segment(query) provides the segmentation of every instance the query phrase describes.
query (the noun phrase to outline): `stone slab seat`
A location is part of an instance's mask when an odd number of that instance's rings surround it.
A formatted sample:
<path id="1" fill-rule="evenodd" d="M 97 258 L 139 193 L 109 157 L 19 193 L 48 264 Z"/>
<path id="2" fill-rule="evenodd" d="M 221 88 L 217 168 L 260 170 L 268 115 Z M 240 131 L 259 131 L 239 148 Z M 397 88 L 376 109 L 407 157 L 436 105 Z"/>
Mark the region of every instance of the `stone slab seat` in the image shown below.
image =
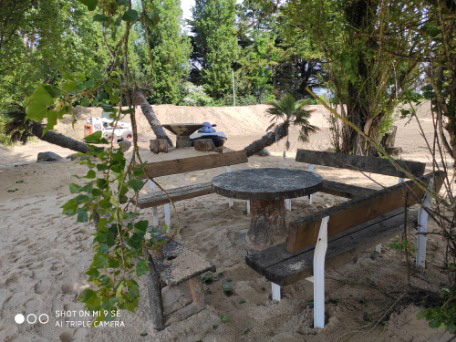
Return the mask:
<path id="1" fill-rule="evenodd" d="M 149 293 L 152 309 L 152 313 L 154 322 L 160 321 L 164 324 L 161 329 L 178 321 L 181 321 L 205 309 L 204 290 L 200 281 L 197 277 L 207 272 L 216 272 L 216 267 L 197 253 L 187 248 L 175 240 L 169 240 L 162 248 L 160 253 L 148 250 L 149 260 L 153 262 L 154 267 L 158 273 L 160 285 L 155 289 L 149 288 Z M 172 299 L 167 307 L 165 306 L 164 295 L 165 290 Z M 157 310 L 158 305 L 161 309 Z"/>
<path id="2" fill-rule="evenodd" d="M 162 252 L 163 258 L 157 258 L 153 253 L 149 253 L 153 259 L 159 273 L 161 279 L 166 286 L 175 286 L 185 281 L 198 276 L 209 271 L 214 272 L 217 268 L 203 257 L 174 240 L 171 240 L 163 246 Z"/>
<path id="3" fill-rule="evenodd" d="M 345 263 L 352 258 L 369 248 L 381 242 L 391 238 L 403 231 L 404 217 L 404 209 L 399 209 L 381 216 L 347 230 L 328 239 L 328 248 L 326 256 L 326 267 L 335 267 Z M 313 275 L 313 263 L 315 247 L 314 246 L 306 248 L 296 253 L 288 253 L 284 243 L 246 256 L 246 263 L 253 269 L 264 276 L 268 280 L 281 286 L 285 286 L 307 277 Z M 417 209 L 409 209 L 408 214 L 408 221 L 416 220 Z"/>

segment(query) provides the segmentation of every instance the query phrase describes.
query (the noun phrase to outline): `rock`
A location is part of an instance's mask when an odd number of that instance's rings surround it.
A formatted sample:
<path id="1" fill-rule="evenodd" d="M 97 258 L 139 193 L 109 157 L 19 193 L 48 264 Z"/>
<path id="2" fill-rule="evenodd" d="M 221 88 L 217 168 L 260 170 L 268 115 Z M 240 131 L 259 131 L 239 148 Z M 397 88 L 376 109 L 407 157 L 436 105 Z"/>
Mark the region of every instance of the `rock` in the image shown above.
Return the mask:
<path id="1" fill-rule="evenodd" d="M 258 153 L 254 154 L 262 157 L 270 156 L 271 155 L 270 153 L 267 149 L 264 149 L 260 150 Z"/>
<path id="2" fill-rule="evenodd" d="M 128 151 L 132 145 L 132 143 L 130 141 L 126 140 L 121 140 L 123 141 L 119 141 L 118 144 L 121 150 L 124 152 Z"/>
<path id="3" fill-rule="evenodd" d="M 49 152 L 42 152 L 38 153 L 37 160 L 39 162 L 58 161 L 63 159 L 62 157 L 57 154 L 53 152 L 47 151 Z"/>
<path id="4" fill-rule="evenodd" d="M 195 150 L 200 151 L 206 152 L 209 151 L 216 151 L 216 147 L 213 142 L 212 139 L 199 139 L 194 141 L 194 146 Z"/>

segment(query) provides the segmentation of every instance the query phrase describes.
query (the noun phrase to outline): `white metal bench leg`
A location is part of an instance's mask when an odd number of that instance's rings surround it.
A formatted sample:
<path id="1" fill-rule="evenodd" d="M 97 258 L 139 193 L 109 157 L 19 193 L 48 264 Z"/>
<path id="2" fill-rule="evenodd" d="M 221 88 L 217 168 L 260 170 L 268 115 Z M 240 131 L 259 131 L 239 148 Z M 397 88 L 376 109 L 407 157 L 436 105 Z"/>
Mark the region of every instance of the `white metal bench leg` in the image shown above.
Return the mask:
<path id="1" fill-rule="evenodd" d="M 429 208 L 431 204 L 432 198 L 429 194 L 426 193 L 424 198 L 420 209 L 418 215 L 418 225 L 417 230 L 418 234 L 417 239 L 417 250 L 416 267 L 425 269 L 427 235 L 426 237 L 428 221 L 428 214 L 425 208 Z M 433 179 L 431 179 L 428 188 L 431 192 L 433 189 Z"/>
<path id="2" fill-rule="evenodd" d="M 158 211 L 157 207 L 153 207 L 152 210 L 152 226 L 154 227 L 158 227 L 159 222 L 158 217 Z"/>
<path id="3" fill-rule="evenodd" d="M 158 217 L 158 211 L 157 207 L 153 207 L 152 210 L 152 226 L 154 227 L 158 227 L 158 222 L 159 224 Z M 155 183 L 150 180 L 148 181 L 150 190 L 153 191 L 155 190 Z"/>
<path id="4" fill-rule="evenodd" d="M 283 200 L 285 201 L 285 208 L 289 211 L 291 211 L 291 199 L 287 199 Z"/>
<path id="5" fill-rule="evenodd" d="M 374 250 L 376 253 L 381 254 L 382 248 L 382 244 L 377 244 L 376 246 L 375 244 Z"/>
<path id="6" fill-rule="evenodd" d="M 271 281 L 272 289 L 272 299 L 275 301 L 280 301 L 281 299 L 281 287 L 278 285 L 272 282 Z"/>
<path id="7" fill-rule="evenodd" d="M 325 301 L 325 260 L 328 243 L 328 224 L 329 216 L 327 216 L 322 219 L 317 242 L 315 248 L 313 265 L 314 273 L 314 328 L 324 328 L 325 322 L 325 307 L 324 309 Z"/>
<path id="8" fill-rule="evenodd" d="M 247 200 L 247 213 L 249 216 L 250 212 L 250 200 Z"/>
<path id="9" fill-rule="evenodd" d="M 171 224 L 171 215 L 170 204 L 164 204 L 164 209 L 165 223 L 169 228 Z"/>
<path id="10" fill-rule="evenodd" d="M 234 202 L 232 198 L 229 198 L 229 207 L 232 208 L 234 204 Z M 226 166 L 226 172 L 232 172 L 232 169 L 230 165 L 228 166 Z"/>
<path id="11" fill-rule="evenodd" d="M 308 171 L 313 173 L 314 171 L 314 164 L 309 164 L 308 167 Z M 310 205 L 311 205 L 313 201 L 312 194 L 311 194 L 309 195 L 308 196 L 308 200 Z"/>

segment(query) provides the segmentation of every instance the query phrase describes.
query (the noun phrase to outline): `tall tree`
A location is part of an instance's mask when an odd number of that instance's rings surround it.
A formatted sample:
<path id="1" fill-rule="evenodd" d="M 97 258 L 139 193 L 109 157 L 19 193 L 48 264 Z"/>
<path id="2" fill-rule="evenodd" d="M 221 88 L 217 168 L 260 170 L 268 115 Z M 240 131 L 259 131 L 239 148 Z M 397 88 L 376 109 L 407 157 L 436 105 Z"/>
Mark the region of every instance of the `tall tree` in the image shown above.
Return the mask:
<path id="1" fill-rule="evenodd" d="M 182 11 L 180 5 L 180 0 L 141 0 L 142 8 L 142 21 L 145 40 L 146 52 L 146 61 L 143 61 L 145 78 L 151 93 L 150 99 L 155 103 L 169 103 L 176 104 L 180 99 L 184 82 L 189 77 L 189 60 L 191 49 L 190 40 L 181 29 L 182 19 Z"/>
<path id="2" fill-rule="evenodd" d="M 207 93 L 215 98 L 221 98 L 231 93 L 233 64 L 238 58 L 239 51 L 235 26 L 235 0 L 196 0 L 193 10 L 192 30 L 194 34 L 192 38 L 193 50 L 193 73 L 197 75 L 195 78 L 205 85 Z"/>
<path id="3" fill-rule="evenodd" d="M 409 87 L 416 79 L 416 62 L 412 60 L 401 60 L 386 52 L 381 42 L 383 37 L 396 35 L 406 43 L 411 32 L 403 27 L 397 16 L 398 7 L 391 6 L 392 1 L 372 1 L 368 0 L 338 1 L 294 0 L 289 3 L 285 14 L 290 17 L 297 31 L 309 32 L 316 46 L 323 55 L 329 75 L 329 86 L 333 93 L 336 101 L 342 104 L 343 113 L 349 120 L 360 128 L 371 138 L 378 141 L 386 131 L 394 108 Z M 368 154 L 373 152 L 371 146 L 354 130 L 347 126 L 343 129 L 341 148 L 343 153 Z M 397 53 L 401 54 L 413 47 L 408 44 L 403 44 L 397 47 Z M 411 11 L 410 6 L 403 5 L 403 11 Z"/>
<path id="4" fill-rule="evenodd" d="M 107 58 L 106 54 L 100 49 L 102 42 L 99 24 L 93 21 L 85 6 L 75 0 L 58 1 L 54 0 L 18 1 L 2 0 L 1 4 L 2 10 L 0 16 L 0 58 L 2 62 L 0 66 L 0 107 L 4 108 L 9 103 L 23 101 L 24 95 L 30 95 L 36 83 L 45 82 L 54 85 L 60 78 L 63 73 L 77 72 L 83 72 L 93 68 L 101 68 Z"/>

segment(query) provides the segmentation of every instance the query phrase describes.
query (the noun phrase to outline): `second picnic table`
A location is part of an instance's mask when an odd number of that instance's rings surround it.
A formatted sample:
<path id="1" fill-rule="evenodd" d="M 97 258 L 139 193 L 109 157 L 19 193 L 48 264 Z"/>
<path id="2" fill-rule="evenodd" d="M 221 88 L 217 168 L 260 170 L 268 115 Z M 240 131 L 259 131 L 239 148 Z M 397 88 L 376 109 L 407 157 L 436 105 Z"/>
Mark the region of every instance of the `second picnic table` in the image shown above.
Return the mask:
<path id="1" fill-rule="evenodd" d="M 250 228 L 246 236 L 246 241 L 249 247 L 256 249 L 261 249 L 270 246 L 274 241 L 274 235 L 286 232 L 285 217 L 284 199 L 295 198 L 311 194 L 321 189 L 323 180 L 319 175 L 306 171 L 297 169 L 275 168 L 261 168 L 257 169 L 249 169 L 225 173 L 213 178 L 213 184 L 215 192 L 226 197 L 251 201 L 251 219 Z"/>
<path id="2" fill-rule="evenodd" d="M 163 124 L 162 127 L 163 127 L 171 132 L 176 135 L 176 148 L 181 148 L 190 147 L 190 135 L 197 130 L 202 127 L 202 124 L 190 123 L 178 123 L 174 124 Z"/>

